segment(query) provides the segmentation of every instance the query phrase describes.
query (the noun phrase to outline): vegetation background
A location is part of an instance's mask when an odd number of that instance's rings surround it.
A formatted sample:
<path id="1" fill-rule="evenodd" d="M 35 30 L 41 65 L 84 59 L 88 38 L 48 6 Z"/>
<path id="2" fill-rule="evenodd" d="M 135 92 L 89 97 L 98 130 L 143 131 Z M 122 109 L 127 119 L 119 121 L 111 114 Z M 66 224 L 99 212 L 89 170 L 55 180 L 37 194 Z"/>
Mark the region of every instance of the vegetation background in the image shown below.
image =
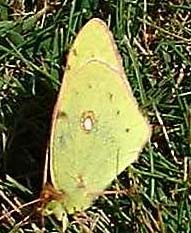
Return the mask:
<path id="1" fill-rule="evenodd" d="M 0 175 L 0 232 L 41 232 L 41 227 L 35 210 L 35 204 L 29 203 L 38 198 L 41 190 L 45 152 L 48 139 L 52 111 L 63 75 L 67 54 L 80 28 L 91 18 L 98 17 L 104 20 L 108 25 L 113 34 L 123 60 L 123 65 L 129 81 L 142 110 L 148 117 L 153 132 L 151 140 L 136 162 L 120 175 L 119 179 L 109 189 L 116 189 L 116 185 L 128 192 L 100 197 L 89 210 L 76 220 L 71 216 L 70 225 L 66 232 L 107 232 L 117 233 L 130 232 L 134 233 L 175 232 L 191 233 L 191 198 L 190 194 L 191 174 L 191 153 L 190 149 L 191 137 L 190 121 L 191 79 L 191 2 L 187 0 L 92 0 L 54 1 L 38 0 L 34 1 L 16 0 L 0 0 Z M 44 228 L 45 232 L 60 232 L 61 226 L 52 218 L 46 218 Z"/>

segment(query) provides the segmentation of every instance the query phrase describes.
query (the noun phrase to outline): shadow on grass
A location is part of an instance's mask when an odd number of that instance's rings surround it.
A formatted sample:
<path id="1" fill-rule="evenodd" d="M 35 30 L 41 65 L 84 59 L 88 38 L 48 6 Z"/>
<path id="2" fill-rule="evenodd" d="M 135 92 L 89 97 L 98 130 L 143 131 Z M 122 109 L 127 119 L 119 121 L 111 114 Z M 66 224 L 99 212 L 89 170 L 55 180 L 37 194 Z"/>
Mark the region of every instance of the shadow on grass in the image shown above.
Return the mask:
<path id="1" fill-rule="evenodd" d="M 49 136 L 49 131 L 53 107 L 55 100 L 55 94 L 53 90 L 49 87 L 44 85 L 43 81 L 39 81 L 38 85 L 38 89 L 35 96 L 27 98 L 23 98 L 21 103 L 19 107 L 15 113 L 13 117 L 13 122 L 12 127 L 9 132 L 4 158 L 5 163 L 5 172 L 15 179 L 17 181 L 26 187 L 35 192 L 41 190 L 44 168 L 45 153 Z"/>

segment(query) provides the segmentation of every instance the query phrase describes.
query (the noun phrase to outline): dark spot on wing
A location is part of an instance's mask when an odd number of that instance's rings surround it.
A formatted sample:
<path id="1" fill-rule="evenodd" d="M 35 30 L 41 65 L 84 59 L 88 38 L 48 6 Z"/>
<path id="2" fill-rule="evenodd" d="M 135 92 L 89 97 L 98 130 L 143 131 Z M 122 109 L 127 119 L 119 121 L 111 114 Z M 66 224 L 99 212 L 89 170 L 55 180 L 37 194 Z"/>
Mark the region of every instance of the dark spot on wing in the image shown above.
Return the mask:
<path id="1" fill-rule="evenodd" d="M 126 127 L 125 132 L 129 132 L 130 130 L 131 129 L 127 128 Z"/>
<path id="2" fill-rule="evenodd" d="M 92 85 L 90 84 L 88 84 L 88 88 L 91 89 L 92 87 Z"/>
<path id="3" fill-rule="evenodd" d="M 58 141 L 61 147 L 62 146 L 65 144 L 65 139 L 64 135 L 60 135 L 59 137 L 58 135 Z"/>
<path id="4" fill-rule="evenodd" d="M 112 93 L 109 93 L 109 99 L 112 103 L 114 96 Z"/>
<path id="5" fill-rule="evenodd" d="M 66 113 L 62 111 L 58 111 L 56 118 L 58 119 L 61 118 L 67 118 L 67 114 Z"/>
<path id="6" fill-rule="evenodd" d="M 118 110 L 117 113 L 117 115 L 120 115 L 120 110 Z"/>
<path id="7" fill-rule="evenodd" d="M 84 189 L 86 187 L 85 184 L 84 178 L 80 173 L 78 176 L 77 174 L 76 180 L 77 188 L 82 189 Z"/>
<path id="8" fill-rule="evenodd" d="M 66 70 L 70 70 L 71 68 L 72 67 L 68 64 L 66 68 Z"/>
<path id="9" fill-rule="evenodd" d="M 77 50 L 75 49 L 72 50 L 74 56 L 77 56 Z"/>

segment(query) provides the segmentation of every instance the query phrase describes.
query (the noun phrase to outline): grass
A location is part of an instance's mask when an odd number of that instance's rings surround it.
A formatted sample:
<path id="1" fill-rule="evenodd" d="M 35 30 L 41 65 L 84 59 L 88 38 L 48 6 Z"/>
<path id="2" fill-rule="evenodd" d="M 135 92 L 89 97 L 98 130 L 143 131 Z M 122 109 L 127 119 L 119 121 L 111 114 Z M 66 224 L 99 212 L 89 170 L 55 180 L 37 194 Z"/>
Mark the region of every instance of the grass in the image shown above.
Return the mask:
<path id="1" fill-rule="evenodd" d="M 55 1 L 48 4 L 48 9 L 44 9 L 45 2 L 39 1 L 34 5 L 28 1 L 12 1 L 0 0 L 0 7 L 0 171 L 1 175 L 0 186 L 0 232 L 40 232 L 41 223 L 34 210 L 36 205 L 28 202 L 38 199 L 41 188 L 43 173 L 44 158 L 49 132 L 52 111 L 59 88 L 59 84 L 63 74 L 68 51 L 79 30 L 90 18 L 99 17 L 107 23 L 114 36 L 119 50 L 123 59 L 123 64 L 132 88 L 142 110 L 148 117 L 152 130 L 151 140 L 140 155 L 138 160 L 119 176 L 117 185 L 129 191 L 125 194 L 106 195 L 96 200 L 95 204 L 76 220 L 71 217 L 68 232 L 92 232 L 87 228 L 92 227 L 94 232 L 110 232 L 114 233 L 133 232 L 143 233 L 164 232 L 191 232 L 191 214 L 190 191 L 191 175 L 190 171 L 191 157 L 190 149 L 191 135 L 190 125 L 191 79 L 191 41 L 190 37 L 191 7 L 190 1 L 177 0 L 163 1 L 146 0 L 142 1 L 101 0 L 63 1 Z M 45 226 L 46 232 L 59 232 L 60 226 L 53 218 L 47 218 Z M 11 215 L 5 215 L 12 210 Z M 117 183 L 113 183 L 114 189 Z"/>

